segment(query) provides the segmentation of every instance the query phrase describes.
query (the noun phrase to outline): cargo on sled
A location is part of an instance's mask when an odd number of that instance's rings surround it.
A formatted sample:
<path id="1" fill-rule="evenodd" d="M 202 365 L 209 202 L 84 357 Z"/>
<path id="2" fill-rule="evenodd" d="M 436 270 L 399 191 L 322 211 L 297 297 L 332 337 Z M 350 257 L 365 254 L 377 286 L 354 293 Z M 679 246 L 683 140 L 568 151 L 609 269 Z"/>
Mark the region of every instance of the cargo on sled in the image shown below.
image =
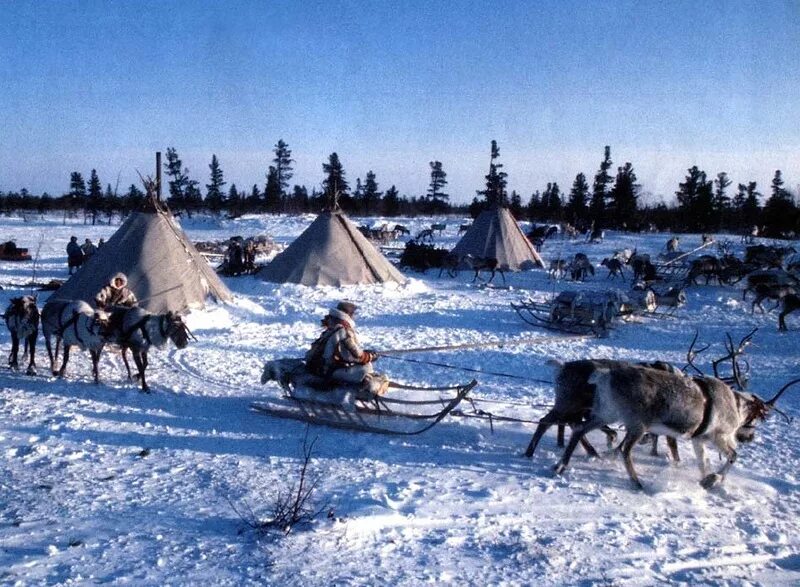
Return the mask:
<path id="1" fill-rule="evenodd" d="M 421 387 L 378 379 L 376 385 L 347 384 L 328 380 L 307 372 L 304 361 L 297 359 L 278 359 L 266 363 L 261 379 L 262 385 L 275 380 L 283 391 L 281 397 L 253 403 L 250 407 L 255 411 L 281 417 L 341 428 L 385 434 L 413 435 L 421 433 L 433 427 L 455 408 L 478 383 L 475 379 L 464 385 L 437 387 Z M 438 398 L 416 399 L 414 392 L 437 392 Z"/>

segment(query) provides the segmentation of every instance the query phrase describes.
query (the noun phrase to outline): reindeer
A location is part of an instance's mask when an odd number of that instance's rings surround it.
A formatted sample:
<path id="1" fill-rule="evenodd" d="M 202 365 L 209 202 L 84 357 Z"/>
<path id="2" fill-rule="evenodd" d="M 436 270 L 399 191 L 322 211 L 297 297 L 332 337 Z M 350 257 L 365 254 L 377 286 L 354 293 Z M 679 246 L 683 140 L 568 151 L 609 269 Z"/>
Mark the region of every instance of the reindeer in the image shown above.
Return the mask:
<path id="1" fill-rule="evenodd" d="M 36 342 L 38 335 L 40 320 L 40 313 L 37 306 L 36 296 L 29 296 L 13 297 L 3 316 L 7 327 L 11 333 L 12 346 L 9 358 L 9 367 L 14 370 L 18 369 L 19 341 L 24 340 L 23 357 L 29 353 L 29 362 L 26 374 L 31 375 L 36 375 L 35 354 Z"/>
<path id="2" fill-rule="evenodd" d="M 674 236 L 668 240 L 665 246 L 667 253 L 673 253 L 677 252 L 679 247 L 680 241 L 679 237 Z"/>
<path id="3" fill-rule="evenodd" d="M 609 271 L 607 279 L 612 278 L 621 277 L 623 282 L 625 282 L 625 278 L 623 268 L 624 266 L 621 260 L 616 258 L 604 258 L 601 263 L 601 266 L 605 266 Z"/>
<path id="4" fill-rule="evenodd" d="M 691 262 L 689 271 L 686 278 L 686 284 L 697 284 L 697 278 L 701 276 L 705 277 L 705 284 L 708 285 L 711 279 L 715 278 L 719 284 L 721 279 L 722 266 L 720 260 L 711 255 L 703 255 Z"/>
<path id="5" fill-rule="evenodd" d="M 485 270 L 490 271 L 491 275 L 487 283 L 491 283 L 495 276 L 496 272 L 500 273 L 504 283 L 506 282 L 504 272 L 496 258 L 487 258 L 475 257 L 470 254 L 468 254 L 460 259 L 460 263 L 464 264 L 470 269 L 475 271 L 474 282 L 479 278 L 480 271 Z"/>
<path id="6" fill-rule="evenodd" d="M 435 224 L 431 224 L 430 229 L 432 231 L 438 231 L 440 238 L 446 229 L 447 225 L 443 223 L 433 223 Z"/>
<path id="7" fill-rule="evenodd" d="M 691 439 L 698 459 L 701 472 L 701 486 L 708 490 L 721 482 L 737 458 L 736 447 L 738 442 L 749 442 L 754 439 L 756 422 L 767 417 L 782 394 L 800 378 L 789 382 L 771 400 L 765 401 L 756 395 L 733 390 L 721 380 L 711 377 L 691 377 L 681 374 L 634 365 L 598 366 L 586 381 L 596 386 L 589 418 L 574 429 L 568 445 L 555 470 L 558 475 L 565 470 L 577 445 L 587 432 L 618 421 L 623 422 L 627 430 L 621 449 L 627 471 L 635 487 L 641 490 L 642 486 L 634 469 L 631 454 L 632 447 L 649 431 Z M 724 465 L 716 473 L 706 474 L 704 442 L 712 442 L 726 458 Z"/>
<path id="8" fill-rule="evenodd" d="M 646 254 L 638 254 L 635 250 L 628 260 L 627 264 L 631 266 L 634 274 L 633 279 L 635 281 L 643 280 L 647 282 L 656 281 L 657 279 L 657 273 L 655 267 L 650 260 L 650 255 Z"/>
<path id="9" fill-rule="evenodd" d="M 572 262 L 570 265 L 571 272 L 571 276 L 574 281 L 584 281 L 589 273 L 594 277 L 595 272 L 592 264 L 584 253 L 576 253 Z"/>
<path id="10" fill-rule="evenodd" d="M 102 351 L 107 341 L 108 327 L 108 315 L 104 312 L 95 310 L 82 300 L 74 301 L 47 301 L 41 315 L 44 338 L 53 375 L 61 377 L 65 375 L 71 347 L 76 345 L 83 350 L 89 350 L 92 362 L 92 371 L 95 383 L 99 383 L 98 363 Z M 56 364 L 58 360 L 59 348 L 63 341 L 64 350 L 62 366 L 57 371 Z M 56 340 L 55 353 L 52 349 L 51 338 Z"/>
<path id="11" fill-rule="evenodd" d="M 779 331 L 788 331 L 785 321 L 785 317 L 790 313 L 796 310 L 800 309 L 800 295 L 795 293 L 784 296 L 782 300 L 782 310 L 779 315 Z"/>
<path id="12" fill-rule="evenodd" d="M 747 275 L 746 282 L 747 284 L 743 291 L 742 301 L 746 300 L 749 292 L 757 292 L 757 288 L 761 285 L 773 288 L 777 288 L 785 286 L 794 287 L 800 286 L 800 279 L 789 273 L 781 269 L 770 269 L 768 270 L 762 270 L 754 271 Z"/>
<path id="13" fill-rule="evenodd" d="M 424 229 L 417 234 L 414 240 L 420 243 L 424 242 L 426 240 L 432 243 L 433 241 L 433 229 Z"/>
<path id="14" fill-rule="evenodd" d="M 458 235 L 460 235 L 467 232 L 472 226 L 472 224 L 470 223 L 462 223 L 464 224 L 460 224 L 458 231 Z"/>
<path id="15" fill-rule="evenodd" d="M 400 224 L 396 224 L 393 230 L 397 235 L 410 235 L 411 231 L 405 226 Z"/>
<path id="16" fill-rule="evenodd" d="M 136 366 L 143 393 L 150 390 L 145 378 L 145 372 L 148 365 L 148 352 L 151 346 L 161 348 L 171 341 L 179 349 L 185 348 L 188 344 L 190 337 L 194 338 L 181 316 L 177 313 L 170 311 L 163 314 L 153 314 L 139 307 L 126 308 L 118 307 L 113 310 L 110 319 L 113 329 L 109 339 L 121 347 L 123 360 L 127 369 L 129 378 L 131 374 L 126 354 L 130 348 Z"/>
<path id="17" fill-rule="evenodd" d="M 776 308 L 786 296 L 797 294 L 799 290 L 795 287 L 786 285 L 781 285 L 758 283 L 754 289 L 756 296 L 753 301 L 751 307 L 751 312 L 753 314 L 757 305 L 762 313 L 766 313 L 762 304 L 765 299 L 771 299 L 776 301 L 775 306 L 769 310 L 770 312 Z"/>

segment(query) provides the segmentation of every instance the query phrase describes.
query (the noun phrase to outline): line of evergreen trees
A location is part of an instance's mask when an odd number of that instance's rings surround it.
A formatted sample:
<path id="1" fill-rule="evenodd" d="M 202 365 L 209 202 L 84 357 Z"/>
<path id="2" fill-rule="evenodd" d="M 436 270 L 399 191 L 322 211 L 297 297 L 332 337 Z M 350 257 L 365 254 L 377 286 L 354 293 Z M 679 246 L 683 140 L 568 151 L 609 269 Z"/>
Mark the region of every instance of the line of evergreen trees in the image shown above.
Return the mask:
<path id="1" fill-rule="evenodd" d="M 296 213 L 317 212 L 336 200 L 346 213 L 365 216 L 391 216 L 429 214 L 468 213 L 475 217 L 483 208 L 495 205 L 508 206 L 516 219 L 540 222 L 567 222 L 581 229 L 593 226 L 637 231 L 653 225 L 662 230 L 703 232 L 730 231 L 741 232 L 758 225 L 766 235 L 776 237 L 800 234 L 800 211 L 792 194 L 785 188 L 781 170 L 776 171 L 766 201 L 755 182 L 739 184 L 736 193 L 729 191 L 732 181 L 724 171 L 711 178 L 696 166 L 691 167 L 675 193 L 676 202 L 641 205 L 641 188 L 632 163 L 626 162 L 612 175 L 611 149 L 607 145 L 591 185 L 585 173 L 578 173 L 568 193 L 564 193 L 556 182 L 548 183 L 544 190 L 536 190 L 525 204 L 517 191 L 507 192 L 507 174 L 499 161 L 500 151 L 496 141 L 491 142 L 488 174 L 485 186 L 468 206 L 453 206 L 446 191 L 447 175 L 440 161 L 430 161 L 430 183 L 426 193 L 418 196 L 400 195 L 394 184 L 383 192 L 373 171 L 368 171 L 363 181 L 359 176 L 352 190 L 337 152 L 322 164 L 324 178 L 319 189 L 291 183 L 295 162 L 288 144 L 281 139 L 275 144 L 263 186 L 255 184 L 248 190 L 226 183 L 222 167 L 216 155 L 212 155 L 204 196 L 199 181 L 192 179 L 174 147 L 167 148 L 164 166 L 168 204 L 174 212 L 190 215 L 199 212 L 237 216 L 246 213 Z M 56 198 L 46 193 L 36 196 L 23 189 L 18 192 L 0 192 L 0 211 L 26 210 L 41 213 L 58 210 L 69 216 L 83 214 L 86 222 L 110 221 L 116 215 L 125 216 L 144 202 L 145 193 L 133 183 L 122 195 L 108 183 L 104 189 L 94 168 L 87 183 L 79 171 L 71 172 L 68 192 Z"/>

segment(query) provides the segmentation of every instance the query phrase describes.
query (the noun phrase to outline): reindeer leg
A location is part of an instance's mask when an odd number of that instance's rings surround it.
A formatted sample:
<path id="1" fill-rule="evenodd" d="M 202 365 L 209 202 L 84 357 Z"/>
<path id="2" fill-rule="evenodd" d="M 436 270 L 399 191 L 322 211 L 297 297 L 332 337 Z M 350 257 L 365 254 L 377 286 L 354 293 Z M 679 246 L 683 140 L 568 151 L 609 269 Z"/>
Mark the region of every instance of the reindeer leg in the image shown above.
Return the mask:
<path id="1" fill-rule="evenodd" d="M 692 440 L 693 446 L 698 463 L 698 466 L 700 470 L 701 478 L 705 478 L 706 476 L 707 465 L 705 453 L 705 448 L 703 440 L 696 438 Z"/>
<path id="2" fill-rule="evenodd" d="M 29 364 L 26 373 L 29 375 L 36 375 L 35 354 L 36 343 L 37 333 L 35 333 L 30 336 L 28 344 L 29 348 L 30 355 Z"/>
<path id="3" fill-rule="evenodd" d="M 580 444 L 590 458 L 600 458 L 600 456 L 595 449 L 588 440 L 584 436 L 580 440 Z"/>
<path id="4" fill-rule="evenodd" d="M 499 272 L 503 280 L 503 284 L 505 285 L 506 283 L 506 279 L 504 273 L 505 272 L 501 269 L 498 269 Z"/>
<path id="5" fill-rule="evenodd" d="M 145 371 L 146 367 L 144 357 L 143 359 L 144 353 L 137 351 L 133 351 L 133 357 L 136 364 L 138 370 L 141 383 L 142 392 L 149 393 L 149 387 L 146 382 L 145 375 Z"/>
<path id="6" fill-rule="evenodd" d="M 90 349 L 90 354 L 92 362 L 92 371 L 94 379 L 95 384 L 99 384 L 99 371 L 98 366 L 100 355 L 100 351 Z"/>
<path id="7" fill-rule="evenodd" d="M 127 347 L 123 346 L 121 350 L 121 356 L 127 372 L 128 380 L 132 381 L 131 371 L 127 357 Z"/>
<path id="8" fill-rule="evenodd" d="M 651 446 L 651 450 L 650 455 L 655 457 L 659 456 L 658 451 L 658 435 L 652 433 L 651 438 L 652 443 Z"/>
<path id="9" fill-rule="evenodd" d="M 565 443 L 565 424 L 559 422 L 557 432 L 557 446 L 564 449 Z"/>
<path id="10" fill-rule="evenodd" d="M 644 427 L 634 427 L 629 429 L 622 443 L 622 453 L 625 466 L 630 478 L 636 489 L 643 489 L 643 487 L 634 468 L 631 454 L 633 446 L 641 439 L 645 432 Z"/>
<path id="11" fill-rule="evenodd" d="M 11 332 L 12 343 L 12 347 L 11 352 L 9 356 L 9 367 L 14 370 L 18 370 L 19 339 L 16 332 Z"/>
<path id="12" fill-rule="evenodd" d="M 720 469 L 715 473 L 708 475 L 701 480 L 701 486 L 705 489 L 710 489 L 717 484 L 723 481 L 728 471 L 735 462 L 738 456 L 732 442 L 728 439 L 715 439 L 715 443 L 720 451 L 726 456 L 726 461 Z"/>
<path id="13" fill-rule="evenodd" d="M 674 462 L 680 462 L 680 458 L 678 450 L 677 441 L 674 437 L 666 436 L 666 441 L 671 454 L 672 458 Z"/>
<path id="14" fill-rule="evenodd" d="M 591 418 L 591 419 L 575 428 L 572 433 L 569 443 L 560 461 L 556 465 L 554 471 L 559 476 L 567 467 L 570 459 L 581 438 L 590 431 L 601 427 L 605 423 L 599 419 Z"/>
<path id="15" fill-rule="evenodd" d="M 70 345 L 64 343 L 63 363 L 57 374 L 60 378 L 64 376 L 66 372 L 66 368 L 68 363 L 70 350 Z"/>
<path id="16" fill-rule="evenodd" d="M 533 436 L 524 454 L 526 457 L 531 458 L 539 442 L 547 430 L 561 418 L 553 409 L 541 419 Z M 562 430 L 563 425 L 559 425 L 559 430 Z M 562 434 L 562 442 L 563 440 L 563 432 Z"/>

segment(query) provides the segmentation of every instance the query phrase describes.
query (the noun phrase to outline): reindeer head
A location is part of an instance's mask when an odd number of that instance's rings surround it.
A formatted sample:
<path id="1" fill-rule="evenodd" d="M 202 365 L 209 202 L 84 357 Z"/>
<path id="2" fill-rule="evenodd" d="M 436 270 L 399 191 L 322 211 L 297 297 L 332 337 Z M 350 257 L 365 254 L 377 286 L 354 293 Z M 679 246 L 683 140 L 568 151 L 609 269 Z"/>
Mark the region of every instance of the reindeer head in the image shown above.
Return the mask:
<path id="1" fill-rule="evenodd" d="M 782 387 L 772 399 L 765 401 L 755 394 L 744 392 L 735 392 L 738 407 L 742 423 L 736 432 L 736 438 L 738 442 L 749 442 L 754 439 L 756 422 L 765 420 L 773 410 L 786 417 L 783 413 L 775 407 L 775 403 L 787 389 L 795 384 L 800 383 L 800 378 L 788 382 Z"/>
<path id="2" fill-rule="evenodd" d="M 168 311 L 162 318 L 165 324 L 164 329 L 166 335 L 175 345 L 179 349 L 183 349 L 188 345 L 190 337 L 194 339 L 194 337 L 188 328 L 181 315 L 172 311 Z"/>

